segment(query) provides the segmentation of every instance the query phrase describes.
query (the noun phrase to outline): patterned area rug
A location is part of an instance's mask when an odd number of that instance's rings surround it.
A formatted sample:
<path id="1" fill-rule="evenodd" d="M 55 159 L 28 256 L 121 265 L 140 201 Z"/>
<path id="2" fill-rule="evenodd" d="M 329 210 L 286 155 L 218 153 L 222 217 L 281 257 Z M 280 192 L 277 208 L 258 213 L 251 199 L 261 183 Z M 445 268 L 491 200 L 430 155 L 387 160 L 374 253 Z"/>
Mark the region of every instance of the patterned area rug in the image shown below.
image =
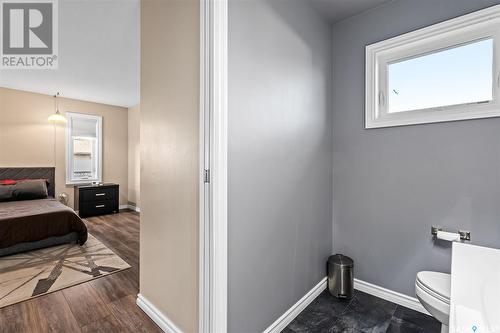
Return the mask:
<path id="1" fill-rule="evenodd" d="M 87 242 L 82 246 L 74 244 L 66 244 L 0 258 L 0 308 L 25 300 L 65 288 L 132 267 L 89 233 Z"/>

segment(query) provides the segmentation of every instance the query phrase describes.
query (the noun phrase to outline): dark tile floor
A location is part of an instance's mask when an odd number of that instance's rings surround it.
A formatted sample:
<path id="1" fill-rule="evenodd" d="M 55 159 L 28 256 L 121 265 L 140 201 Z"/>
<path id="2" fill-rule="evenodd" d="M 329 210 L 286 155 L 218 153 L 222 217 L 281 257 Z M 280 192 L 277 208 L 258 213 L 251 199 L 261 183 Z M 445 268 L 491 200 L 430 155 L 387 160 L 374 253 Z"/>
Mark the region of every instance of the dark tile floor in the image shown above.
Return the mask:
<path id="1" fill-rule="evenodd" d="M 386 332 L 390 333 L 403 332 L 414 333 L 412 332 L 425 333 L 440 332 L 440 323 L 432 317 L 356 290 L 354 296 L 351 300 L 340 300 L 330 295 L 328 291 L 324 291 L 293 321 L 281 332 L 286 333 L 308 333 L 319 332 L 323 333 L 350 332 L 368 332 L 373 333 Z"/>

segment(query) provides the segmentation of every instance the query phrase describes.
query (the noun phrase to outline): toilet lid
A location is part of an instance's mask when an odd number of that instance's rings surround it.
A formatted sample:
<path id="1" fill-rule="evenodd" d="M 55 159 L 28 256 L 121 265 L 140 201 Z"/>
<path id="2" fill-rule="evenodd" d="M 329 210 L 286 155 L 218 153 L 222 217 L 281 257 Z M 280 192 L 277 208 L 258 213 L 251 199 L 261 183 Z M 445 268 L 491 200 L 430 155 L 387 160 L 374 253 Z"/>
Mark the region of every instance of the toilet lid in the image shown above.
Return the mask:
<path id="1" fill-rule="evenodd" d="M 450 274 L 435 272 L 424 271 L 417 274 L 417 282 L 424 287 L 430 291 L 436 294 L 449 301 L 451 292 L 451 278 Z"/>

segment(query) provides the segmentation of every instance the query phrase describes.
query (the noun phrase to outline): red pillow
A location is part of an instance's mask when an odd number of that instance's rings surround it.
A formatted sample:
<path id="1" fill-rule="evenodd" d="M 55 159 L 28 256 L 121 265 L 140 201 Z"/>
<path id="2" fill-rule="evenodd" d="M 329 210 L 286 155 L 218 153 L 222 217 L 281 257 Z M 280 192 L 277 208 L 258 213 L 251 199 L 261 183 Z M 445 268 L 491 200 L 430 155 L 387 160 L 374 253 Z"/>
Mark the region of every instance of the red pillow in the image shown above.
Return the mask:
<path id="1" fill-rule="evenodd" d="M 18 182 L 15 180 L 8 179 L 4 180 L 0 180 L 0 185 L 14 185 Z"/>

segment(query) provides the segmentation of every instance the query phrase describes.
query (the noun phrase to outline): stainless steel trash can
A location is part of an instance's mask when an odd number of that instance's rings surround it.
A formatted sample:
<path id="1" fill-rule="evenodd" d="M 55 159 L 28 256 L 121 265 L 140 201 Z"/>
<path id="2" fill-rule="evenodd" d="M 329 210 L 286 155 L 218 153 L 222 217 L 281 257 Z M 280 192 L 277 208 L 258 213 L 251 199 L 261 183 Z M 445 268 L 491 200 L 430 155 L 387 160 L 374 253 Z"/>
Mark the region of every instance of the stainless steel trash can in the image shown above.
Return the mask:
<path id="1" fill-rule="evenodd" d="M 337 254 L 329 257 L 328 260 L 328 287 L 329 291 L 334 297 L 350 299 L 353 295 L 354 290 L 353 273 L 353 268 L 354 264 L 352 259 L 348 257 L 341 254 Z"/>

